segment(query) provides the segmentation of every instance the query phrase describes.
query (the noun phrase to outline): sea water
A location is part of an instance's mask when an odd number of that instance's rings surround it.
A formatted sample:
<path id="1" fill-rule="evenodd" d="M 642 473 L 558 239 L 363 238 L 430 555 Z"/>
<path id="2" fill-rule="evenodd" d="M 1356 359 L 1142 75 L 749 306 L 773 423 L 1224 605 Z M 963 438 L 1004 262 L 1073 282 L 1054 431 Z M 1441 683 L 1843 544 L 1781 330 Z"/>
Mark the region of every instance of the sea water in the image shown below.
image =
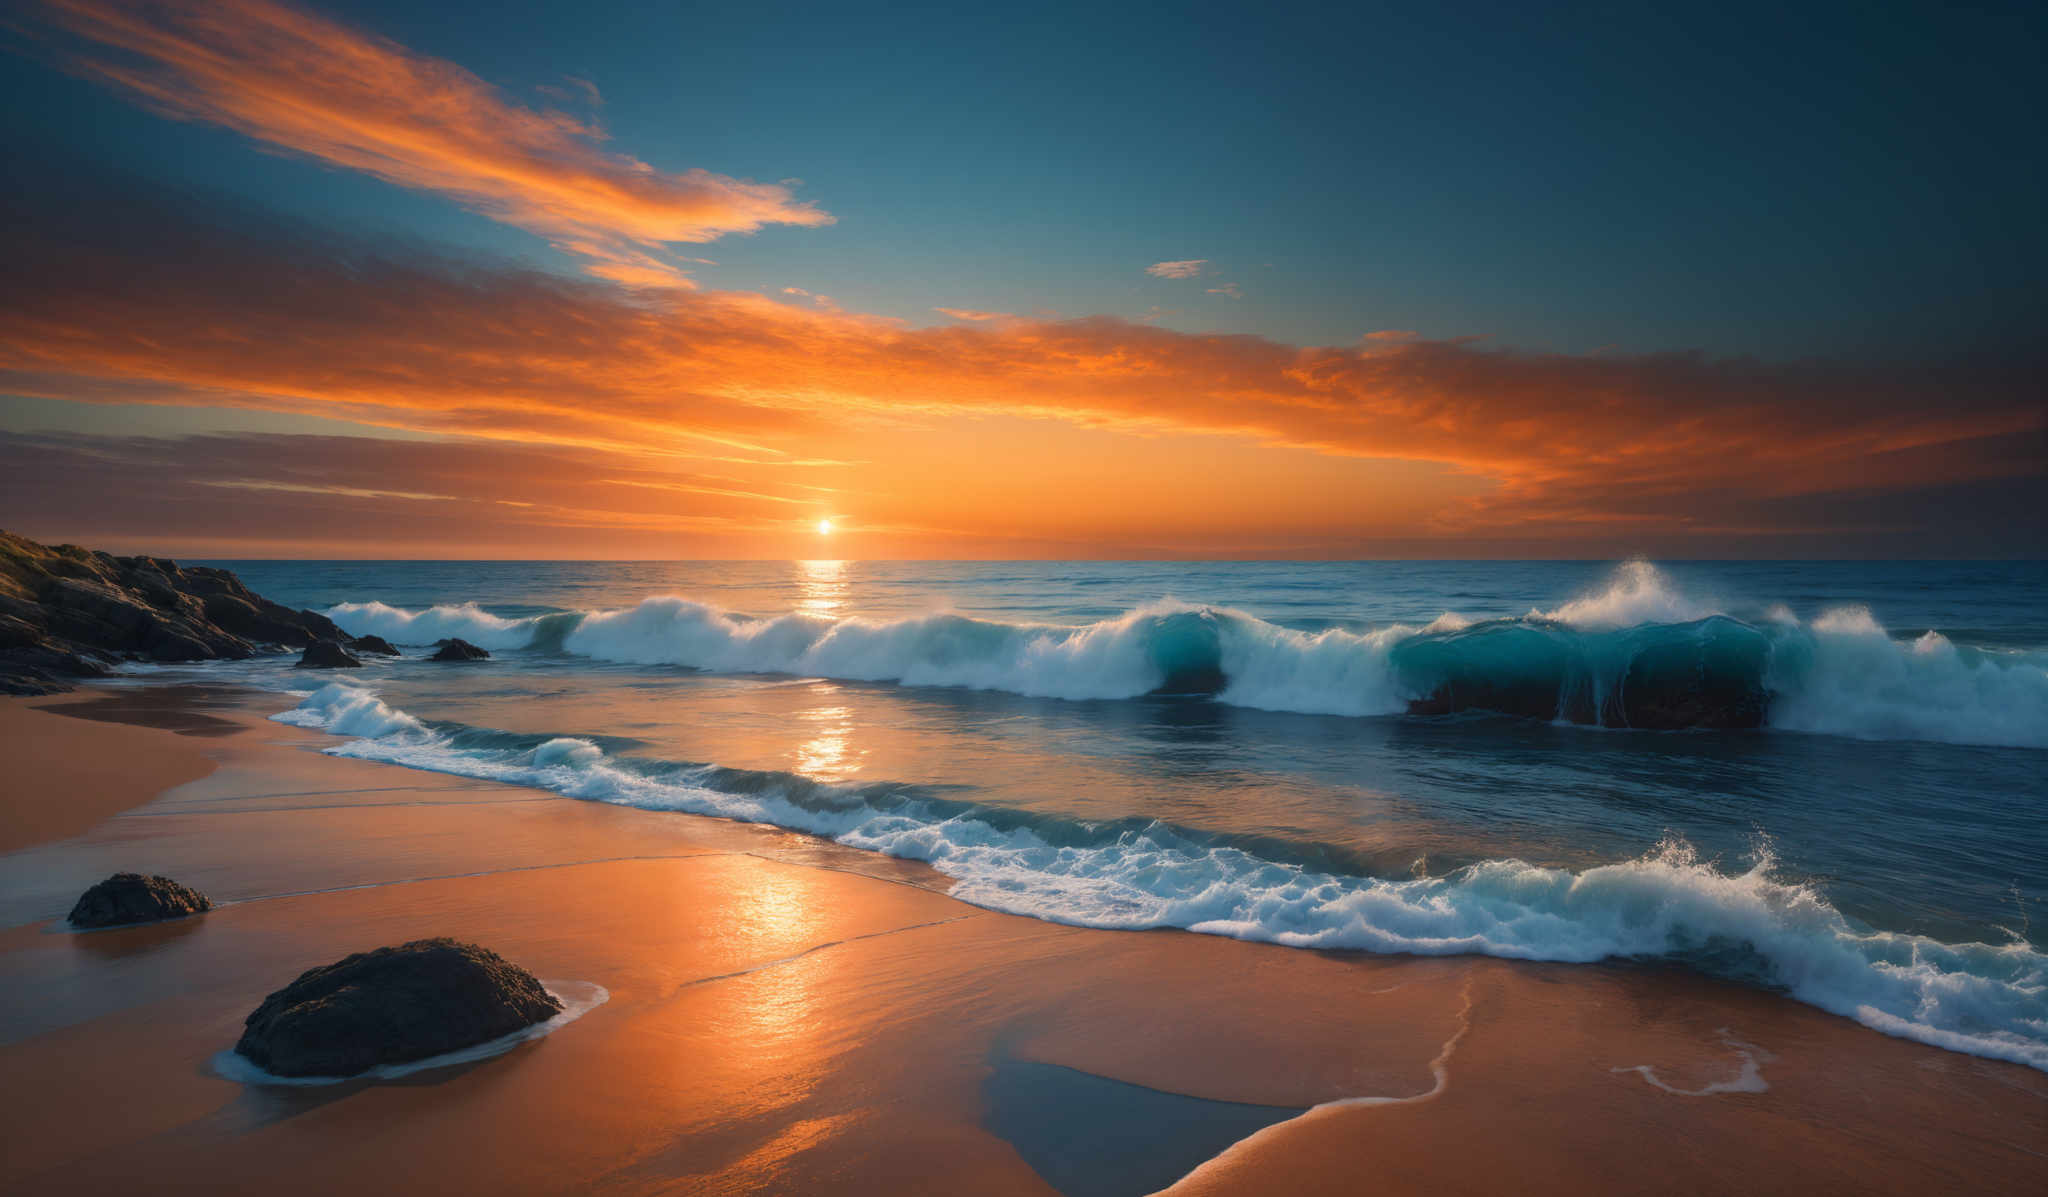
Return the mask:
<path id="1" fill-rule="evenodd" d="M 819 563 L 226 562 L 258 592 L 407 648 L 340 677 L 294 671 L 291 656 L 169 670 L 296 692 L 280 720 L 334 734 L 333 753 L 535 786 L 576 798 L 775 824 L 933 865 L 968 903 L 1103 929 L 1172 927 L 1301 947 L 1570 961 L 1659 958 L 1776 990 L 1894 1035 L 2048 1069 L 2048 958 L 2039 906 L 2048 889 L 2048 568 L 2040 563 Z M 430 664 L 423 647 L 455 635 L 491 650 L 487 663 Z"/>

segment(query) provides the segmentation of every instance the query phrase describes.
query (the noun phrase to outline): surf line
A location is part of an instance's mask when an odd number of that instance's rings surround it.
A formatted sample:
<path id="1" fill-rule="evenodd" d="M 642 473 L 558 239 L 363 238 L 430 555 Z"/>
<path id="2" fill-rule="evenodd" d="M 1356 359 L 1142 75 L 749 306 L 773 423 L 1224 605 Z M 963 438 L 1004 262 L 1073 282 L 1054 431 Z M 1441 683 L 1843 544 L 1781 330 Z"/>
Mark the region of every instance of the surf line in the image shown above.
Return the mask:
<path id="1" fill-rule="evenodd" d="M 1737 1075 L 1729 1080 L 1713 1082 L 1699 1089 L 1681 1089 L 1660 1079 L 1651 1065 L 1617 1066 L 1609 1071 L 1616 1073 L 1637 1072 L 1647 1083 L 1668 1094 L 1687 1097 L 1700 1097 L 1726 1093 L 1759 1093 L 1769 1090 L 1769 1084 L 1761 1075 L 1760 1065 L 1776 1057 L 1758 1046 L 1735 1039 L 1729 1029 L 1724 1027 L 1717 1032 L 1722 1043 L 1736 1052 L 1742 1061 Z"/>
<path id="2" fill-rule="evenodd" d="M 1432 1088 L 1422 1093 L 1406 1096 L 1381 1096 L 1373 1095 L 1338 1098 L 1318 1104 L 1291 1119 L 1269 1125 L 1240 1140 L 1197 1167 L 1163 1192 L 1170 1192 L 1213 1172 L 1220 1171 L 1232 1157 L 1256 1148 L 1261 1142 L 1280 1134 L 1295 1123 L 1326 1116 L 1343 1109 L 1425 1103 L 1437 1099 L 1449 1089 L 1449 1061 L 1473 1026 L 1473 1015 L 1476 1002 L 1472 979 L 1468 976 L 1462 988 L 1463 1000 L 1456 1028 L 1430 1063 L 1433 1080 Z"/>

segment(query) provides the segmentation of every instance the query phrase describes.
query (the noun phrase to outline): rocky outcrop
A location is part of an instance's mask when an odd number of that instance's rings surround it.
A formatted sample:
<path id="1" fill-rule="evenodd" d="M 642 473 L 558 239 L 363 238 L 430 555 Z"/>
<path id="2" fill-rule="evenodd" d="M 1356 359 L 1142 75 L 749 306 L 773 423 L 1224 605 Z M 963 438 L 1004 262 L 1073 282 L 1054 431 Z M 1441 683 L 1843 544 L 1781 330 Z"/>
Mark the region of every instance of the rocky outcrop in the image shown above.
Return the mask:
<path id="1" fill-rule="evenodd" d="M 456 638 L 435 641 L 439 650 L 429 660 L 436 661 L 469 661 L 486 659 L 490 656 L 489 652 L 464 640 Z"/>
<path id="2" fill-rule="evenodd" d="M 478 945 L 438 937 L 352 955 L 334 964 L 309 970 L 285 987 L 269 995 L 249 1017 L 234 1051 L 273 1075 L 345 1077 L 382 1065 L 415 1061 L 488 1042 L 552 1017 L 564 1008 L 530 973 Z"/>
<path id="3" fill-rule="evenodd" d="M 120 872 L 92 886 L 77 900 L 68 917 L 72 925 L 79 928 L 96 928 L 143 923 L 182 917 L 210 910 L 213 904 L 205 895 L 165 877 Z"/>
<path id="4" fill-rule="evenodd" d="M 320 641 L 308 646 L 294 667 L 299 668 L 360 668 L 363 662 L 339 644 L 331 641 Z"/>
<path id="5" fill-rule="evenodd" d="M 389 656 L 396 657 L 401 655 L 400 651 L 384 638 L 372 634 L 353 638 L 348 646 L 356 654 Z"/>
<path id="6" fill-rule="evenodd" d="M 72 679 L 102 675 L 121 659 L 166 662 L 245 658 L 272 646 L 303 648 L 323 640 L 346 644 L 350 638 L 323 615 L 310 611 L 295 611 L 254 594 L 230 571 L 207 567 L 181 567 L 174 561 L 144 556 L 119 557 L 70 545 L 48 546 L 0 531 L 0 693 L 51 693 L 67 688 Z"/>

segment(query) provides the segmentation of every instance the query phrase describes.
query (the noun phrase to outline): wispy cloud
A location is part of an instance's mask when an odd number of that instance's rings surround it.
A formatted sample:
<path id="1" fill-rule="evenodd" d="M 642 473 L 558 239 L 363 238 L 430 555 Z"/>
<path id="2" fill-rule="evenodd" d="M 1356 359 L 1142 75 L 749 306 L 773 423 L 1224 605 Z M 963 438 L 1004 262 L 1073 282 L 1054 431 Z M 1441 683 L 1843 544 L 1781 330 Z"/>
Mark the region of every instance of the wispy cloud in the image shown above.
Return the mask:
<path id="1" fill-rule="evenodd" d="M 1209 263 L 1205 258 L 1192 260 L 1164 261 L 1155 263 L 1145 268 L 1147 274 L 1160 278 L 1182 280 L 1195 278 L 1204 272 Z"/>
<path id="2" fill-rule="evenodd" d="M 782 287 L 782 293 L 794 297 L 808 299 L 819 308 L 830 311 L 840 311 L 839 305 L 829 296 L 813 292 L 803 288 L 791 286 Z"/>
<path id="3" fill-rule="evenodd" d="M 553 99 L 567 103 L 581 103 L 593 108 L 603 107 L 604 99 L 596 84 L 585 78 L 564 75 L 562 85 L 543 84 L 535 86 L 536 91 Z"/>
<path id="4" fill-rule="evenodd" d="M 932 310 L 958 320 L 973 322 L 981 322 L 1009 318 L 1010 313 L 943 307 L 934 307 Z"/>
<path id="5" fill-rule="evenodd" d="M 69 61 L 76 69 L 172 117 L 221 125 L 281 150 L 372 175 L 398 185 L 441 194 L 490 217 L 535 233 L 588 260 L 593 274 L 636 285 L 681 285 L 685 275 L 662 255 L 665 245 L 702 242 L 775 224 L 822 226 L 833 218 L 780 184 L 752 182 L 698 169 L 671 173 L 602 147 L 603 129 L 565 113 L 520 106 L 459 65 L 412 51 L 403 45 L 302 9 L 266 0 L 44 0 L 42 12 L 76 39 Z M 600 100 L 594 84 L 570 78 L 593 107 Z"/>
<path id="6" fill-rule="evenodd" d="M 395 441 L 343 436 L 221 435 L 174 438 L 20 434 L 0 437 L 0 492 L 11 526 L 56 525 L 200 545 L 246 545 L 289 551 L 300 541 L 355 550 L 374 545 L 418 550 L 423 545 L 452 556 L 515 555 L 522 542 L 551 555 L 583 555 L 599 544 L 674 551 L 677 535 L 720 542 L 808 527 L 827 499 L 816 493 L 780 494 L 733 484 L 726 479 L 585 450 L 467 440 Z M 144 512 L 126 496 L 140 491 L 156 497 Z M 406 484 L 433 477 L 435 492 L 409 490 Z"/>
<path id="7" fill-rule="evenodd" d="M 1218 287 L 1208 288 L 1207 292 L 1211 294 L 1219 294 L 1234 299 L 1242 299 L 1242 294 L 1238 285 L 1233 282 L 1227 282 Z"/>

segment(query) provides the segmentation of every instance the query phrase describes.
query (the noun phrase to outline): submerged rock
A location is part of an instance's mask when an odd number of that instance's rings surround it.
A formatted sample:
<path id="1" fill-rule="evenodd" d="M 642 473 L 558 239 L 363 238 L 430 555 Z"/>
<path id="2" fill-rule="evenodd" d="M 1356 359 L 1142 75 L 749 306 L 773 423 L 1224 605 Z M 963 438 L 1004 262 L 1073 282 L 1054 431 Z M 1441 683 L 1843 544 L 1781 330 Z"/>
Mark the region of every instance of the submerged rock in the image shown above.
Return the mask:
<path id="1" fill-rule="evenodd" d="M 204 894 L 164 877 L 120 872 L 90 887 L 76 902 L 68 917 L 74 927 L 93 928 L 134 924 L 181 917 L 210 910 L 213 904 Z"/>
<path id="2" fill-rule="evenodd" d="M 430 659 L 434 661 L 465 661 L 485 659 L 490 656 L 489 652 L 458 637 L 436 641 L 439 651 Z"/>
<path id="3" fill-rule="evenodd" d="M 353 652 L 373 655 L 400 656 L 399 650 L 384 638 L 373 635 L 365 635 L 352 638 L 348 646 Z"/>
<path id="4" fill-rule="evenodd" d="M 295 667 L 300 668 L 361 668 L 362 662 L 339 644 L 331 641 L 320 641 L 309 645 Z"/>
<path id="5" fill-rule="evenodd" d="M 415 1061 L 488 1042 L 553 1017 L 564 1008 L 531 974 L 481 946 L 438 937 L 355 954 L 333 964 L 309 970 L 267 998 L 248 1018 L 235 1051 L 266 1071 L 279 1076 L 351 1076 L 381 1065 Z"/>

